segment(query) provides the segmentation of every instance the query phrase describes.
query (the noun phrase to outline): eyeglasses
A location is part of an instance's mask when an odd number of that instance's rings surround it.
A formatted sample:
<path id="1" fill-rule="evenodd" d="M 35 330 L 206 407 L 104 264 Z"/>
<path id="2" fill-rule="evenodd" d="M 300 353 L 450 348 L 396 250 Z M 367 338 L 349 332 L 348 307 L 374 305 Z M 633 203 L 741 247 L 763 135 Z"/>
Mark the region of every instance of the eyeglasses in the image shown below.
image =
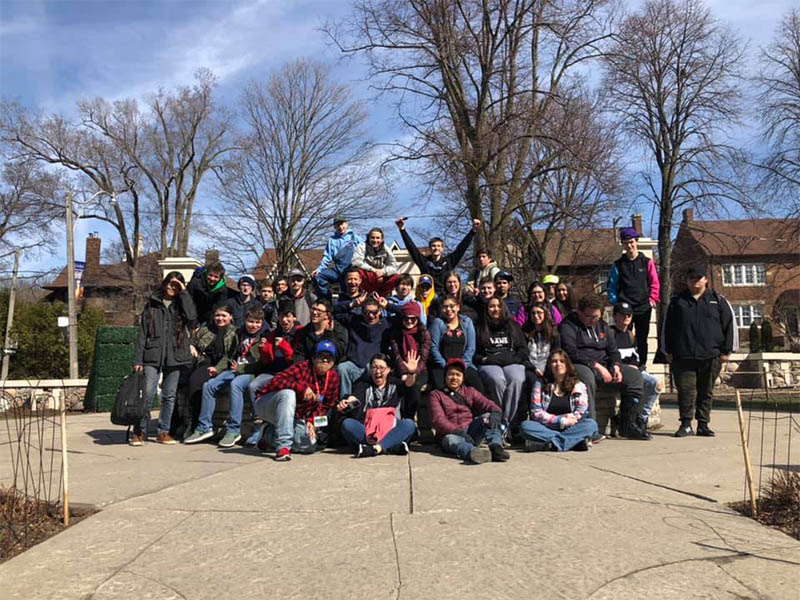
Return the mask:
<path id="1" fill-rule="evenodd" d="M 376 371 L 382 371 L 389 370 L 389 367 L 384 365 L 377 365 L 377 364 L 371 366 L 371 370 Z"/>
<path id="2" fill-rule="evenodd" d="M 364 311 L 363 311 L 366 316 L 373 316 L 371 317 L 378 316 L 380 313 L 380 311 L 374 310 L 366 310 Z"/>
<path id="3" fill-rule="evenodd" d="M 327 314 L 328 311 L 324 309 L 320 309 L 312 308 L 310 313 L 314 315 Z"/>

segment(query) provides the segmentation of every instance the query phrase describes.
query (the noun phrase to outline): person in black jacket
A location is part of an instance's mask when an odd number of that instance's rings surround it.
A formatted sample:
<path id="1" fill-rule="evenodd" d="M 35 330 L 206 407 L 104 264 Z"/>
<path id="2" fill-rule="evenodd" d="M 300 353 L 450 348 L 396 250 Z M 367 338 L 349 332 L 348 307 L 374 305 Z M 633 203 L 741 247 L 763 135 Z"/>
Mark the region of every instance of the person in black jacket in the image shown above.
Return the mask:
<path id="1" fill-rule="evenodd" d="M 693 434 L 691 424 L 693 416 L 697 421 L 697 435 L 711 437 L 715 435 L 709 426 L 714 384 L 723 363 L 728 361 L 733 347 L 733 315 L 726 300 L 708 287 L 705 265 L 696 265 L 689 268 L 686 273 L 688 289 L 672 299 L 667 311 L 664 328 L 664 348 L 677 386 L 681 425 L 675 434 L 676 438 Z"/>
<path id="2" fill-rule="evenodd" d="M 610 327 L 602 318 L 603 300 L 596 294 L 588 294 L 580 299 L 577 310 L 572 312 L 559 326 L 562 347 L 570 357 L 581 380 L 586 385 L 589 396 L 589 416 L 595 420 L 595 399 L 598 386 L 612 386 L 621 389 L 620 434 L 635 439 L 647 439 L 646 435 L 636 423 L 643 389 L 642 378 L 637 368 L 623 364 Z M 601 441 L 604 437 L 599 431 L 593 442 Z"/>
<path id="3" fill-rule="evenodd" d="M 446 255 L 444 253 L 444 241 L 436 236 L 429 241 L 429 255 L 425 256 L 419 250 L 405 228 L 405 217 L 399 217 L 396 222 L 404 243 L 413 261 L 418 267 L 422 274 L 428 274 L 433 278 L 435 294 L 442 297 L 445 293 L 444 280 L 445 274 L 455 269 L 468 248 L 481 224 L 480 219 L 474 219 L 472 228 L 458 245 L 454 251 Z"/>
<path id="4" fill-rule="evenodd" d="M 189 330 L 197 319 L 194 303 L 187 291 L 184 277 L 179 271 L 168 272 L 158 291 L 150 297 L 141 315 L 137 339 L 134 349 L 134 371 L 145 373 L 148 416 L 144 417 L 139 425 L 135 426 L 129 443 L 133 446 L 141 446 L 147 432 L 147 424 L 160 373 L 163 374 L 162 390 L 157 439 L 159 443 L 172 445 L 177 443 L 169 434 L 176 395 L 182 369 L 192 364 Z"/>
<path id="5" fill-rule="evenodd" d="M 310 322 L 299 330 L 295 336 L 293 343 L 295 351 L 291 361 L 295 363 L 313 359 L 315 349 L 318 343 L 323 340 L 329 340 L 333 342 L 336 348 L 336 355 L 337 359 L 344 357 L 347 350 L 348 334 L 344 326 L 334 320 L 331 311 L 331 305 L 329 301 L 319 297 L 311 306 Z"/>
<path id="6" fill-rule="evenodd" d="M 188 285 L 187 290 L 193 301 L 196 309 L 198 325 L 213 325 L 213 313 L 215 308 L 228 300 L 229 294 L 226 282 L 224 266 L 219 262 L 212 262 L 206 266 L 196 269 Z"/>

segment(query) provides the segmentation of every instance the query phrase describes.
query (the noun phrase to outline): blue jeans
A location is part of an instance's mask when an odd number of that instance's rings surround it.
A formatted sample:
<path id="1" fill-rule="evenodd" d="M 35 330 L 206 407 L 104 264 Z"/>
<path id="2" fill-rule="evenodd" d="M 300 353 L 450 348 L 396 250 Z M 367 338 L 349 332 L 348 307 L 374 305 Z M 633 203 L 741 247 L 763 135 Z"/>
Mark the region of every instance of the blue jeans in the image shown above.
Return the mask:
<path id="1" fill-rule="evenodd" d="M 524 364 L 511 364 L 504 367 L 493 365 L 484 365 L 479 367 L 479 372 L 484 382 L 486 391 L 490 398 L 495 399 L 501 405 L 505 422 L 509 424 L 519 422 L 518 415 L 526 376 Z"/>
<path id="2" fill-rule="evenodd" d="M 160 371 L 155 367 L 144 365 L 143 370 L 146 384 L 147 408 L 147 414 L 142 419 L 139 425 L 139 431 L 146 436 L 149 417 L 149 412 L 153 402 L 160 373 L 164 373 L 161 389 L 161 400 L 158 427 L 158 433 L 169 432 L 180 376 L 181 367 L 165 367 Z"/>
<path id="3" fill-rule="evenodd" d="M 502 434 L 500 429 L 487 429 L 488 412 L 486 414 L 476 417 L 466 431 L 476 444 L 480 444 L 483 439 L 487 440 L 490 446 L 498 445 L 502 446 Z M 469 442 L 462 436 L 454 434 L 449 434 L 444 436 L 441 442 L 441 446 L 444 452 L 455 455 L 464 460 L 468 460 L 471 450 L 476 446 Z"/>
<path id="4" fill-rule="evenodd" d="M 641 374 L 643 382 L 643 394 L 644 404 L 641 410 L 641 414 L 645 419 L 648 418 L 651 411 L 660 394 L 657 390 L 658 378 L 645 371 L 641 371 Z"/>
<path id="5" fill-rule="evenodd" d="M 298 453 L 313 453 L 317 448 L 317 444 L 311 441 L 307 434 L 304 420 L 295 420 L 296 396 L 294 390 L 285 389 L 262 396 L 256 402 L 256 414 L 266 421 L 264 434 L 268 444 L 278 450 L 282 448 L 289 448 Z"/>
<path id="6" fill-rule="evenodd" d="M 340 378 L 340 399 L 344 399 L 350 395 L 352 391 L 352 384 L 364 374 L 365 370 L 354 363 L 350 361 L 346 361 L 339 364 L 336 368 Z"/>
<path id="7" fill-rule="evenodd" d="M 407 419 L 403 419 L 398 421 L 394 428 L 385 435 L 378 443 L 382 447 L 385 452 L 399 445 L 403 442 L 407 442 L 412 437 L 416 430 L 416 425 L 413 420 Z M 342 421 L 341 430 L 343 436 L 353 450 L 357 449 L 359 444 L 367 444 L 366 435 L 366 431 L 363 423 L 353 418 L 347 418 Z"/>
<path id="8" fill-rule="evenodd" d="M 248 389 L 252 405 L 254 415 L 257 413 L 255 408 L 258 397 L 258 391 L 269 383 L 274 376 L 274 374 L 265 373 L 255 376 L 248 385 Z"/>
<path id="9" fill-rule="evenodd" d="M 346 269 L 350 267 L 356 244 L 352 243 L 341 249 L 333 259 L 333 267 L 328 266 L 321 268 L 312 281 L 317 291 L 319 296 L 330 299 L 331 295 L 330 286 L 334 283 L 338 281 L 342 284 L 341 279 Z"/>
<path id="10" fill-rule="evenodd" d="M 219 373 L 214 377 L 205 382 L 202 389 L 202 397 L 200 413 L 196 430 L 202 432 L 211 431 L 213 428 L 212 418 L 216 407 L 216 396 L 225 388 L 229 386 L 236 376 L 234 371 L 228 369 Z M 237 423 L 241 421 L 242 406 L 240 404 L 238 408 L 238 418 Z M 234 411 L 233 398 L 231 398 L 231 415 Z"/>
<path id="11" fill-rule="evenodd" d="M 522 422 L 520 427 L 522 436 L 530 440 L 544 442 L 551 442 L 557 450 L 561 452 L 570 450 L 581 441 L 591 437 L 597 433 L 598 427 L 596 422 L 589 417 L 585 417 L 572 426 L 562 430 L 552 429 L 537 421 L 527 420 Z"/>

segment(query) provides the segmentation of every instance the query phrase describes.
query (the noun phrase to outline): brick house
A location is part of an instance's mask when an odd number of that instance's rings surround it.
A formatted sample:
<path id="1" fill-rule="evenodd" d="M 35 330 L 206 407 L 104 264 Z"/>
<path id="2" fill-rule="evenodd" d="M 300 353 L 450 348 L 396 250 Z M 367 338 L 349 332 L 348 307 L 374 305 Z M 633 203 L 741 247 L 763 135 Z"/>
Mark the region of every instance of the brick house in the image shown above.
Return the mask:
<path id="1" fill-rule="evenodd" d="M 253 277 L 259 282 L 265 279 L 272 280 L 279 274 L 277 270 L 276 253 L 274 248 L 266 248 L 262 254 L 253 270 Z M 324 249 L 316 248 L 301 250 L 296 253 L 297 262 L 296 266 L 308 274 L 318 267 L 324 253 Z"/>
<path id="2" fill-rule="evenodd" d="M 792 335 L 797 336 L 800 314 L 800 219 L 780 219 L 713 220 L 705 221 L 694 220 L 693 209 L 683 211 L 683 217 L 673 249 L 673 284 L 675 291 L 684 288 L 683 272 L 688 264 L 699 259 L 705 261 L 709 268 L 708 278 L 711 286 L 726 297 L 732 305 L 736 322 L 743 341 L 752 322 L 760 323 L 765 317 L 784 324 Z"/>

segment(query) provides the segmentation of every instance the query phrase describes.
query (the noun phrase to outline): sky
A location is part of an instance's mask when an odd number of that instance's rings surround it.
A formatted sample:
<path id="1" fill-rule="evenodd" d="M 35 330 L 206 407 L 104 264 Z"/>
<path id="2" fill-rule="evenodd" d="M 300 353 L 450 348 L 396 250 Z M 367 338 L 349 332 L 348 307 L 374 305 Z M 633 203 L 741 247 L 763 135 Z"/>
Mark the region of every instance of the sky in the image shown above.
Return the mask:
<path id="1" fill-rule="evenodd" d="M 325 20 L 343 18 L 349 9 L 347 0 L 163 0 L 153 1 L 105 0 L 0 0 L 0 96 L 17 100 L 44 113 L 73 114 L 76 100 L 101 96 L 108 99 L 140 97 L 161 87 L 168 89 L 191 83 L 195 71 L 200 67 L 210 68 L 220 80 L 219 97 L 222 102 L 233 102 L 245 81 L 263 78 L 289 60 L 308 56 L 332 64 L 338 80 L 350 83 L 354 96 L 370 101 L 369 130 L 377 142 L 391 142 L 404 135 L 393 119 L 389 100 L 379 101 L 371 98 L 362 64 L 357 61 L 344 61 L 318 28 Z M 793 4 L 789 1 L 715 0 L 708 3 L 715 15 L 733 27 L 750 44 L 751 52 L 769 41 L 780 18 Z M 98 230 L 104 240 L 114 240 L 115 232 L 97 222 L 79 221 L 76 227 L 76 259 L 81 260 L 87 232 Z M 64 263 L 64 250 L 26 264 L 23 268 L 34 270 Z M 405 206 L 416 191 L 408 188 L 399 191 L 398 208 Z M 383 224 L 389 240 L 397 236 L 391 221 Z M 639 1 L 629 0 L 629 6 L 635 6 Z"/>

